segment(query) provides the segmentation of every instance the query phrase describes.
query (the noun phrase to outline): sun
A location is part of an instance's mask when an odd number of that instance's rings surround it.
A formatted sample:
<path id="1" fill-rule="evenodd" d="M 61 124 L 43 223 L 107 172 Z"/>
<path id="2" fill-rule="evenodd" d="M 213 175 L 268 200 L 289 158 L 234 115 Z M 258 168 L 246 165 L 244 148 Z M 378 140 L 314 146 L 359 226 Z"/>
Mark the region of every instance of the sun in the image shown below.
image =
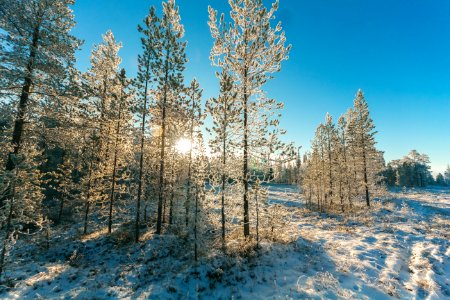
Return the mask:
<path id="1" fill-rule="evenodd" d="M 189 139 L 183 138 L 179 140 L 178 140 L 176 144 L 176 150 L 180 153 L 184 154 L 188 153 L 191 149 L 192 147 L 192 143 Z"/>

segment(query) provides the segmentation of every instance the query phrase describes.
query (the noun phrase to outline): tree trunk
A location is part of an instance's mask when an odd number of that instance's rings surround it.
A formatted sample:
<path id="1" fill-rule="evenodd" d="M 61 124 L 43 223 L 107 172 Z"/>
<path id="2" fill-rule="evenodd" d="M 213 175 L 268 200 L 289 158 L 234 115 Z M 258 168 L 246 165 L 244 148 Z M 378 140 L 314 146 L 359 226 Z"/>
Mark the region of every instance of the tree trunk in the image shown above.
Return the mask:
<path id="1" fill-rule="evenodd" d="M 226 164 L 226 133 L 224 128 L 223 146 L 222 153 L 222 175 L 221 202 L 221 213 L 222 235 L 222 247 L 225 252 L 226 246 L 226 229 L 225 225 L 226 221 L 225 216 L 225 198 L 226 176 L 225 172 Z M 226 121 L 226 110 L 225 112 L 225 123 Z"/>
<path id="2" fill-rule="evenodd" d="M 19 153 L 22 143 L 23 130 L 29 100 L 29 96 L 33 82 L 32 78 L 34 69 L 34 62 L 36 58 L 39 44 L 40 32 L 40 24 L 34 28 L 30 50 L 29 59 L 26 68 L 26 73 L 23 84 L 16 117 L 14 125 L 11 143 L 13 151 L 8 154 L 8 156 L 5 167 L 5 171 L 12 171 L 16 168 L 15 162 L 15 158 Z M 7 195 L 0 198 L 0 208 L 4 205 L 5 200 L 11 197 L 11 191 L 9 187 L 6 194 Z"/>
<path id="3" fill-rule="evenodd" d="M 328 133 L 328 151 L 329 167 L 329 183 L 330 191 L 329 189 L 330 202 L 330 206 L 334 205 L 333 204 L 333 189 L 332 170 L 332 162 L 331 143 L 331 137 L 329 132 Z M 327 130 L 329 131 L 329 129 Z"/>
<path id="4" fill-rule="evenodd" d="M 12 221 L 14 207 L 15 189 L 15 180 L 14 178 L 13 184 L 10 195 L 10 207 L 7 219 L 7 221 L 4 239 L 0 257 L 0 279 L 3 272 L 5 263 L 6 249 L 7 242 L 9 238 L 11 233 Z M 18 173 L 16 168 L 16 178 Z"/>
<path id="5" fill-rule="evenodd" d="M 345 211 L 344 206 L 344 200 L 343 202 L 344 197 L 342 189 L 342 177 L 339 182 L 339 193 L 341 205 L 341 209 L 343 213 Z"/>
<path id="6" fill-rule="evenodd" d="M 21 145 L 23 132 L 24 121 L 29 99 L 29 96 L 32 84 L 32 77 L 34 69 L 34 62 L 37 55 L 38 44 L 40 35 L 40 24 L 34 28 L 30 50 L 29 59 L 26 68 L 26 74 L 22 88 L 17 114 L 14 124 L 13 134 L 11 143 L 13 147 L 13 152 L 10 153 L 6 164 L 6 170 L 11 171 L 15 169 L 15 164 L 13 156 L 18 154 Z"/>
<path id="7" fill-rule="evenodd" d="M 167 207 L 167 197 L 164 197 L 163 202 L 162 219 L 162 224 L 166 224 L 167 222 L 166 223 Z"/>
<path id="8" fill-rule="evenodd" d="M 90 206 L 90 197 L 91 189 L 92 175 L 92 171 L 94 158 L 92 156 L 91 159 L 89 169 L 89 175 L 88 183 L 86 200 L 85 207 L 84 226 L 83 234 L 87 234 L 88 217 Z"/>
<path id="9" fill-rule="evenodd" d="M 192 99 L 191 108 L 191 116 L 190 133 L 190 137 L 191 147 L 189 153 L 188 174 L 187 184 L 186 199 L 185 205 L 186 215 L 186 220 L 185 218 L 187 228 L 189 221 L 189 215 L 190 195 L 192 171 L 192 153 L 193 155 L 192 149 L 194 128 L 194 124 L 195 102 L 195 92 L 193 91 L 191 98 Z"/>
<path id="10" fill-rule="evenodd" d="M 62 220 L 62 216 L 64 205 L 64 196 L 61 196 L 60 205 L 58 216 L 58 224 L 60 224 Z"/>
<path id="11" fill-rule="evenodd" d="M 174 196 L 174 188 L 176 180 L 175 173 L 175 153 L 173 156 L 173 161 L 171 173 L 171 191 L 169 207 L 169 225 L 172 225 L 173 223 L 173 214 Z"/>
<path id="12" fill-rule="evenodd" d="M 165 186 L 164 180 L 165 166 L 165 146 L 166 124 L 166 109 L 168 82 L 168 69 L 169 67 L 167 58 L 166 57 L 165 66 L 165 72 L 164 91 L 162 107 L 161 132 L 161 142 L 160 161 L 159 188 L 159 192 L 157 214 L 157 223 L 156 234 L 161 234 L 162 222 L 162 211 L 163 201 Z M 170 56 L 168 52 L 167 57 Z"/>
<path id="13" fill-rule="evenodd" d="M 366 151 L 363 147 L 363 167 L 364 177 L 365 191 L 366 203 L 368 207 L 370 207 L 370 203 L 369 190 L 368 184 L 367 167 L 366 155 Z"/>
<path id="14" fill-rule="evenodd" d="M 140 154 L 139 171 L 138 188 L 138 192 L 136 206 L 135 232 L 135 243 L 139 242 L 139 237 L 140 215 L 141 198 L 142 192 L 142 184 L 143 170 L 144 152 L 145 130 L 146 113 L 147 107 L 148 83 L 149 79 L 148 77 L 150 65 L 150 60 L 148 60 L 146 67 L 147 77 L 145 83 L 144 99 L 144 103 L 142 115 L 141 133 Z"/>
<path id="15" fill-rule="evenodd" d="M 112 221 L 113 207 L 115 191 L 116 176 L 118 151 L 119 141 L 120 127 L 122 104 L 122 97 L 121 95 L 120 100 L 121 102 L 119 106 L 119 112 L 117 124 L 116 129 L 116 134 L 114 154 L 113 163 L 113 168 L 112 177 L 111 190 L 110 199 L 109 212 L 108 229 L 108 233 L 111 233 L 112 229 Z"/>
<path id="16" fill-rule="evenodd" d="M 244 109 L 243 113 L 244 119 L 244 123 L 243 152 L 243 181 L 244 189 L 243 202 L 244 214 L 243 218 L 244 226 L 244 236 L 249 238 L 250 234 L 249 213 L 248 188 L 249 190 L 248 171 L 248 106 L 247 83 L 247 69 L 245 69 L 244 74 L 244 80 L 243 84 L 244 92 L 244 104 L 243 102 Z"/>
<path id="17" fill-rule="evenodd" d="M 257 248 L 259 248 L 259 209 L 258 196 L 258 192 L 259 188 L 258 187 L 259 183 L 258 182 L 255 190 L 255 194 L 256 210 L 256 236 Z"/>
<path id="18" fill-rule="evenodd" d="M 194 238 L 195 242 L 194 247 L 194 257 L 196 263 L 198 260 L 198 243 L 197 232 L 198 214 L 198 199 L 199 195 L 198 190 L 198 186 L 196 191 L 195 198 L 195 204 L 194 223 Z"/>

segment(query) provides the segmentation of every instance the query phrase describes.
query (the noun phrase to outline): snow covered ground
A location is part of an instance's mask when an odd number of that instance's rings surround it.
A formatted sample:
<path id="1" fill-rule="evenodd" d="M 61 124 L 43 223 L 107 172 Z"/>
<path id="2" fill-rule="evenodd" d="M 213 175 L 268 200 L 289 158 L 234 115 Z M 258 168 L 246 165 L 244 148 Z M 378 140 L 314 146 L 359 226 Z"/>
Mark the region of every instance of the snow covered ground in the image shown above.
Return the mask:
<path id="1" fill-rule="evenodd" d="M 326 299 L 330 298 L 353 299 L 384 299 L 388 298 L 425 299 L 450 299 L 450 190 L 428 189 L 420 190 L 392 191 L 386 199 L 376 201 L 369 213 L 346 216 L 336 216 L 307 211 L 293 186 L 270 186 L 269 204 L 282 204 L 292 217 L 282 230 L 284 235 L 289 237 L 289 241 L 282 243 L 263 242 L 258 253 L 247 258 L 231 257 L 224 258 L 217 252 L 203 258 L 198 266 L 194 266 L 189 252 L 179 246 L 179 242 L 175 236 L 153 237 L 148 235 L 145 243 L 120 245 L 103 232 L 97 232 L 79 239 L 78 228 L 68 228 L 52 234 L 50 250 L 46 251 L 41 246 L 29 245 L 19 241 L 14 252 L 15 261 L 8 263 L 6 275 L 7 279 L 0 287 L 0 299 L 114 299 L 118 298 L 187 299 Z"/>

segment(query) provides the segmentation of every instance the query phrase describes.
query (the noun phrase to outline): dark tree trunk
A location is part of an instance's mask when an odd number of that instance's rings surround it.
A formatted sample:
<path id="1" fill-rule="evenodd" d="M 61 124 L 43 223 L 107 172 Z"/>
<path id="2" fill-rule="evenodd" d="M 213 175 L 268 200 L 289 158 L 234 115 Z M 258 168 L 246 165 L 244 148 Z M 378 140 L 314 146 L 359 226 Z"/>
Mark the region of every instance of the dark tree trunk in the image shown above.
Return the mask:
<path id="1" fill-rule="evenodd" d="M 195 204 L 194 223 L 194 242 L 195 240 L 194 247 L 194 257 L 196 263 L 198 260 L 198 236 L 197 232 L 198 214 L 198 199 L 199 197 L 198 186 L 195 195 Z"/>
<path id="2" fill-rule="evenodd" d="M 92 156 L 89 169 L 89 176 L 88 183 L 86 200 L 85 207 L 84 226 L 83 234 L 87 234 L 88 218 L 89 211 L 90 207 L 90 197 L 91 189 L 92 175 L 92 171 L 94 158 Z"/>
<path id="3" fill-rule="evenodd" d="M 10 207 L 7 219 L 7 222 L 5 230 L 5 234 L 3 242 L 3 245 L 0 256 L 0 279 L 3 272 L 5 263 L 6 249 L 6 245 L 11 233 L 12 225 L 12 220 L 14 208 L 15 187 L 15 181 L 11 189 L 10 202 Z M 17 169 L 16 171 L 16 178 L 17 176 Z"/>
<path id="4" fill-rule="evenodd" d="M 140 154 L 139 169 L 138 188 L 138 192 L 136 206 L 135 232 L 135 243 L 139 242 L 139 237 L 140 215 L 140 211 L 142 191 L 143 164 L 144 158 L 144 151 L 145 131 L 145 127 L 147 108 L 148 83 L 149 79 L 148 77 L 150 66 L 150 62 L 148 59 L 146 67 L 147 77 L 145 83 L 144 99 L 144 103 L 142 115 L 141 133 Z"/>
<path id="5" fill-rule="evenodd" d="M 17 115 L 15 120 L 14 125 L 12 140 L 13 152 L 9 153 L 8 159 L 6 163 L 6 170 L 11 171 L 15 169 L 15 164 L 13 156 L 18 155 L 22 141 L 23 129 L 25 116 L 27 109 L 31 87 L 33 83 L 32 81 L 32 77 L 34 69 L 34 62 L 36 58 L 37 54 L 39 40 L 40 34 L 40 26 L 36 26 L 33 33 L 31 46 L 30 49 L 29 60 L 26 67 L 26 74 L 23 85 L 18 107 Z"/>
<path id="6" fill-rule="evenodd" d="M 258 185 L 258 183 L 255 190 L 255 194 L 256 210 L 256 238 L 257 246 L 259 249 L 259 211 L 258 194 L 259 190 Z"/>
<path id="7" fill-rule="evenodd" d="M 11 143 L 13 151 L 9 153 L 6 163 L 5 168 L 6 171 L 13 171 L 16 167 L 15 163 L 15 158 L 19 153 L 22 143 L 22 138 L 24 129 L 25 117 L 27 110 L 29 100 L 29 96 L 33 82 L 32 78 L 34 69 L 34 64 L 37 54 L 40 36 L 40 24 L 34 28 L 30 49 L 29 59 L 26 68 L 26 72 L 19 101 L 17 113 L 14 125 Z M 0 208 L 4 205 L 5 200 L 11 197 L 11 190 L 9 187 L 5 196 L 0 198 Z"/>
<path id="8" fill-rule="evenodd" d="M 370 206 L 370 199 L 369 195 L 368 178 L 367 173 L 366 156 L 364 151 L 363 155 L 364 163 L 364 175 L 365 191 L 366 203 L 369 208 Z"/>
<path id="9" fill-rule="evenodd" d="M 166 111 L 165 107 L 165 103 L 163 103 L 163 120 L 162 124 L 161 143 L 160 165 L 159 180 L 159 194 L 158 198 L 157 217 L 157 225 L 156 234 L 161 234 L 162 222 L 162 213 L 164 193 L 164 189 L 165 181 L 164 183 L 165 163 L 165 130 L 166 132 L 165 123 Z"/>
<path id="10" fill-rule="evenodd" d="M 166 107 L 168 88 L 168 70 L 169 66 L 166 58 L 165 67 L 165 72 L 164 91 L 162 107 L 161 132 L 161 146 L 160 157 L 159 188 L 159 192 L 157 212 L 157 223 L 156 234 L 161 234 L 162 222 L 162 210 L 165 186 L 164 178 L 165 168 L 165 152 L 166 120 Z M 169 54 L 166 55 L 169 56 Z"/>
<path id="11" fill-rule="evenodd" d="M 191 148 L 189 152 L 188 174 L 187 185 L 186 197 L 185 208 L 186 211 L 185 214 L 186 227 L 188 227 L 189 219 L 190 193 L 191 188 L 192 166 L 192 147 L 194 130 L 194 126 L 195 100 L 195 92 L 193 91 L 191 98 L 192 98 L 191 109 L 191 115 L 190 134 Z"/>
<path id="12" fill-rule="evenodd" d="M 167 222 L 166 223 L 167 207 L 167 197 L 164 197 L 163 204 L 162 219 L 162 224 L 166 224 Z"/>
<path id="13" fill-rule="evenodd" d="M 186 228 L 188 227 L 189 223 L 189 210 L 191 193 L 191 189 L 192 165 L 192 150 L 190 150 L 189 160 L 188 167 L 188 175 L 186 192 L 185 209 L 185 222 Z"/>
<path id="14" fill-rule="evenodd" d="M 225 211 L 225 198 L 226 176 L 225 172 L 226 162 L 226 128 L 224 128 L 223 146 L 222 153 L 222 175 L 221 202 L 221 212 L 222 234 L 222 247 L 225 252 L 226 246 L 226 229 L 225 224 L 226 226 Z M 226 110 L 224 111 L 225 115 L 225 125 L 227 121 L 226 118 Z"/>
<path id="15" fill-rule="evenodd" d="M 113 210 L 115 191 L 116 178 L 117 164 L 118 149 L 119 143 L 119 137 L 120 131 L 121 121 L 122 99 L 123 101 L 122 96 L 121 96 L 119 108 L 119 112 L 118 119 L 116 127 L 116 134 L 114 154 L 113 163 L 113 170 L 112 175 L 111 190 L 109 208 L 108 229 L 108 233 L 111 233 L 112 229 L 112 220 Z"/>
<path id="16" fill-rule="evenodd" d="M 367 165 L 367 159 L 366 155 L 365 142 L 364 138 L 362 139 L 363 143 L 363 166 L 365 190 L 366 203 L 368 207 L 370 207 L 370 203 L 369 190 L 368 184 Z"/>
<path id="17" fill-rule="evenodd" d="M 58 224 L 61 223 L 62 219 L 63 210 L 64 206 L 64 195 L 61 196 L 59 211 L 58 216 Z"/>
<path id="18" fill-rule="evenodd" d="M 243 230 L 244 228 L 244 236 L 249 238 L 250 234 L 249 212 L 248 189 L 249 191 L 248 166 L 248 106 L 247 83 L 247 69 L 245 69 L 244 76 L 244 91 L 243 98 L 244 96 L 243 102 L 244 101 L 243 105 L 244 109 L 243 110 L 244 123 L 243 152 L 243 182 L 244 188 L 243 203 L 244 213 L 243 220 L 244 224 Z"/>
<path id="19" fill-rule="evenodd" d="M 221 215 L 222 235 L 222 247 L 224 251 L 226 247 L 226 239 L 225 214 L 225 183 L 226 179 L 225 174 L 222 174 L 222 181 L 221 200 Z"/>
<path id="20" fill-rule="evenodd" d="M 331 207 L 333 204 L 333 189 L 332 170 L 332 162 L 331 143 L 331 135 L 328 129 L 328 157 L 330 165 L 329 166 L 329 184 L 330 190 L 329 189 L 330 202 Z"/>
<path id="21" fill-rule="evenodd" d="M 175 169 L 174 171 L 175 165 L 174 167 L 175 161 L 175 155 L 173 158 L 173 163 L 171 173 L 171 191 L 169 207 L 169 225 L 172 225 L 173 223 L 173 214 L 174 196 L 174 188 L 176 179 L 175 174 Z"/>

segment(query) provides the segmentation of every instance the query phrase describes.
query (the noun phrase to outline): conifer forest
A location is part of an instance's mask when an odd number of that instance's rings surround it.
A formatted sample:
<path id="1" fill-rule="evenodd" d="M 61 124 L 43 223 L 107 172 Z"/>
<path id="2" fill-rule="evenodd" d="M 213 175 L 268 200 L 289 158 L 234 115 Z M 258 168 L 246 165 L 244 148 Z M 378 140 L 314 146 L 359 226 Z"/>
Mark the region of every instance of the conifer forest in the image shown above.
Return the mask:
<path id="1" fill-rule="evenodd" d="M 386 160 L 382 126 L 387 118 L 371 110 L 379 101 L 357 87 L 348 96 L 340 115 L 331 115 L 325 107 L 308 144 L 302 145 L 286 133 L 302 127 L 300 120 L 287 131 L 284 126 L 285 104 L 302 111 L 301 101 L 315 103 L 298 94 L 299 107 L 272 96 L 279 77 L 297 52 L 278 17 L 280 6 L 293 7 L 295 1 L 236 0 L 210 1 L 210 6 L 198 6 L 204 18 L 195 23 L 209 29 L 209 36 L 202 37 L 209 52 L 209 76 L 215 80 L 215 94 L 211 96 L 210 86 L 186 71 L 190 60 L 186 35 L 192 28 L 184 25 L 184 0 L 147 1 L 140 23 L 126 23 L 126 31 L 139 36 L 139 47 L 132 66 L 120 56 L 127 45 L 116 38 L 112 29 L 98 34 L 98 43 L 90 47 L 76 31 L 76 5 L 91 1 L 76 0 L 0 0 L 0 299 L 446 299 L 450 298 L 450 166 L 438 172 L 431 164 L 433 157 L 413 149 L 402 158 Z M 89 65 L 80 69 L 78 61 L 82 49 L 90 50 Z M 102 5 L 109 1 L 97 0 Z"/>

